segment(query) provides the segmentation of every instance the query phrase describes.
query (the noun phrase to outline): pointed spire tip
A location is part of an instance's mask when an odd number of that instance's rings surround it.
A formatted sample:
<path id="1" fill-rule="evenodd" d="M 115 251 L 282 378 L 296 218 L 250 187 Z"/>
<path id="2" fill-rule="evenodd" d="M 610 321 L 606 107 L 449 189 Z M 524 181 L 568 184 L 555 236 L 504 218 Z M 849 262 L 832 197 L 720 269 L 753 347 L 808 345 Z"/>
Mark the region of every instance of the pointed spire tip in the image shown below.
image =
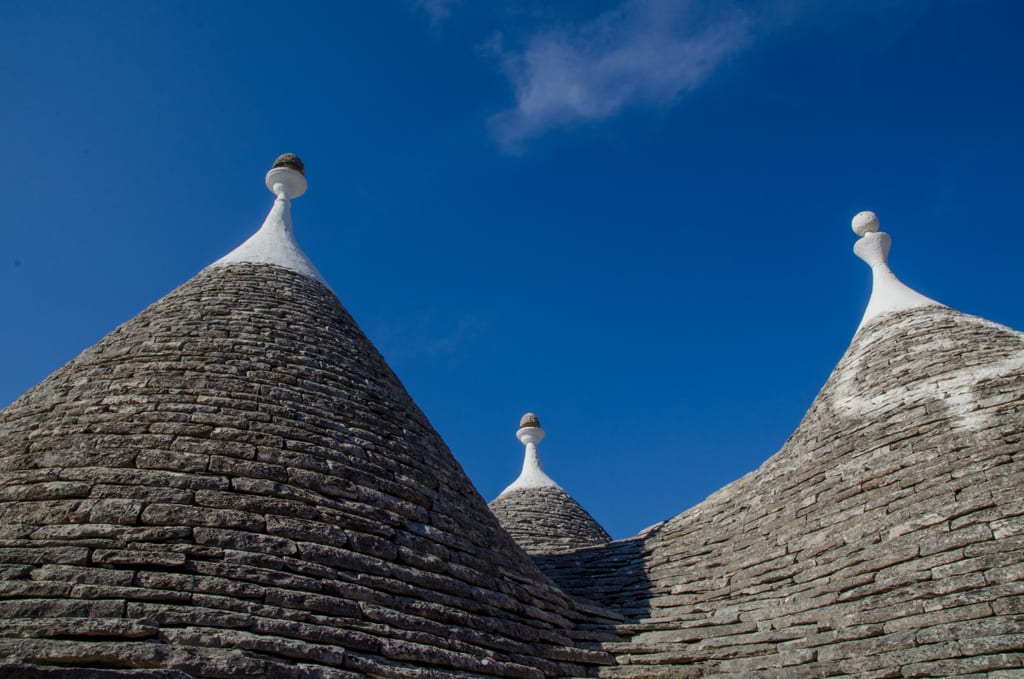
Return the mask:
<path id="1" fill-rule="evenodd" d="M 525 453 L 522 471 L 516 480 L 502 491 L 501 495 L 517 490 L 542 487 L 559 488 L 558 484 L 543 471 L 537 450 L 537 446 L 545 437 L 545 432 L 540 426 L 539 418 L 533 412 L 526 412 L 520 420 L 520 425 L 516 433 L 516 437 L 525 447 Z"/>
<path id="2" fill-rule="evenodd" d="M 919 293 L 906 285 L 895 276 L 888 264 L 888 257 L 892 242 L 890 235 L 881 231 L 877 215 L 870 211 L 862 211 L 853 218 L 851 225 L 854 232 L 860 237 L 854 245 L 854 253 L 872 269 L 872 293 L 858 329 L 864 326 L 869 320 L 887 313 L 927 306 L 943 306 L 938 302 Z"/>
<path id="3" fill-rule="evenodd" d="M 294 237 L 291 215 L 290 201 L 304 194 L 307 187 L 302 161 L 294 154 L 284 154 L 279 156 L 265 178 L 266 187 L 277 197 L 259 230 L 234 250 L 215 262 L 210 266 L 221 266 L 239 263 L 253 263 L 270 264 L 289 269 L 327 285 L 325 280 L 299 246 Z"/>

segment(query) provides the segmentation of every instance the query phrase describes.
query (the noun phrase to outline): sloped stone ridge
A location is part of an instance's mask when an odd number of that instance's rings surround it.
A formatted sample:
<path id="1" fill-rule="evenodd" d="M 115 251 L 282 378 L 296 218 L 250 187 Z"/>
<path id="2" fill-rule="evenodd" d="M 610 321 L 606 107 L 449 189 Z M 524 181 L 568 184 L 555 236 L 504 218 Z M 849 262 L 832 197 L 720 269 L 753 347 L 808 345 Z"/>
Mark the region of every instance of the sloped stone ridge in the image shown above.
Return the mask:
<path id="1" fill-rule="evenodd" d="M 885 315 L 861 330 L 789 442 L 762 467 L 661 526 L 632 540 L 537 560 L 567 590 L 617 610 L 629 621 L 615 630 L 627 638 L 604 644 L 620 664 L 600 671 L 603 677 L 743 676 L 748 677 L 893 677 L 1017 675 L 1024 667 L 1024 335 L 945 308 L 931 307 Z"/>
<path id="2" fill-rule="evenodd" d="M 579 609 L 543 576 L 499 526 L 458 465 L 386 364 L 327 288 L 311 279 L 272 265 L 239 264 L 208 269 L 81 354 L 0 414 L 0 659 L 28 676 L 50 676 L 52 667 L 105 676 L 114 670 L 136 670 L 140 676 L 275 677 L 533 677 L 581 675 L 608 655 L 576 647 L 577 627 L 596 613 Z"/>
<path id="3" fill-rule="evenodd" d="M 505 492 L 488 505 L 502 526 L 529 555 L 561 552 L 609 542 L 611 538 L 590 514 L 565 491 L 557 487 L 529 487 Z"/>

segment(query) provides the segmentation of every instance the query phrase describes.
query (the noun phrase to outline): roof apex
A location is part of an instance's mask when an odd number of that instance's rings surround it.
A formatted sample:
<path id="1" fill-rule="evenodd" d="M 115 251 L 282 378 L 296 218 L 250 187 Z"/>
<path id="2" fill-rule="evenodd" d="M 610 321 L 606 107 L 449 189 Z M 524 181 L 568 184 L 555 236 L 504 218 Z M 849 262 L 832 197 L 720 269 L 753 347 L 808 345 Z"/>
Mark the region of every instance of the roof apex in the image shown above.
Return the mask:
<path id="1" fill-rule="evenodd" d="M 528 412 L 520 419 L 520 426 L 515 435 L 525 446 L 524 460 L 522 470 L 518 478 L 511 484 L 503 490 L 499 496 L 521 489 L 542 487 L 560 489 L 559 485 L 549 476 L 545 473 L 541 465 L 536 446 L 545 438 L 545 432 L 540 426 L 539 420 L 535 414 Z"/>
<path id="2" fill-rule="evenodd" d="M 853 230 L 860 238 L 854 245 L 854 253 L 872 268 L 872 293 L 858 329 L 863 328 L 870 320 L 887 313 L 928 306 L 946 306 L 919 293 L 900 281 L 888 266 L 888 256 L 891 246 L 892 240 L 888 233 L 879 231 L 879 221 L 874 212 L 862 211 L 853 218 L 851 226 Z"/>
<path id="3" fill-rule="evenodd" d="M 277 159 L 265 178 L 266 186 L 276 197 L 273 205 L 259 230 L 237 248 L 209 266 L 214 267 L 242 263 L 269 264 L 289 269 L 328 286 L 325 280 L 312 262 L 299 246 L 295 238 L 290 209 L 291 200 L 299 197 L 305 193 L 307 185 L 302 162 L 295 154 L 284 154 Z"/>

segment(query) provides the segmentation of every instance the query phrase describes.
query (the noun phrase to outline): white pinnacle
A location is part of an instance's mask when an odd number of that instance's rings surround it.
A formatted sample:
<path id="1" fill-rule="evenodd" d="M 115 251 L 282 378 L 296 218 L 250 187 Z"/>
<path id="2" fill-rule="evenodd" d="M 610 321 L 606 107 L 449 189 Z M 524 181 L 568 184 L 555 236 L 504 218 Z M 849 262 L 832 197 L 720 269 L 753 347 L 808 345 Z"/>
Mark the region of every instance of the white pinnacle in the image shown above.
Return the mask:
<path id="1" fill-rule="evenodd" d="M 306 191 L 307 183 L 302 170 L 302 164 L 298 157 L 291 154 L 285 154 L 278 158 L 273 168 L 267 173 L 265 181 L 267 188 L 277 197 L 260 229 L 236 249 L 209 266 L 213 267 L 241 263 L 258 263 L 275 265 L 286 268 L 318 281 L 326 285 L 326 281 L 298 245 L 294 236 L 290 207 L 291 200 L 300 197 Z"/>
<path id="2" fill-rule="evenodd" d="M 520 426 L 515 435 L 525 446 L 525 456 L 521 473 L 515 481 L 503 490 L 499 497 L 516 490 L 544 487 L 560 489 L 560 486 L 543 471 L 537 451 L 537 444 L 544 438 L 545 434 L 536 416 L 531 413 L 526 413 L 521 420 Z"/>
<path id="3" fill-rule="evenodd" d="M 857 214 L 852 221 L 852 229 L 860 238 L 854 245 L 854 253 L 871 267 L 873 283 L 871 296 L 859 326 L 858 331 L 870 320 L 885 313 L 927 306 L 943 306 L 938 302 L 918 293 L 900 281 L 888 266 L 887 260 L 892 240 L 887 233 L 879 231 L 879 220 L 873 212 L 864 211 Z"/>

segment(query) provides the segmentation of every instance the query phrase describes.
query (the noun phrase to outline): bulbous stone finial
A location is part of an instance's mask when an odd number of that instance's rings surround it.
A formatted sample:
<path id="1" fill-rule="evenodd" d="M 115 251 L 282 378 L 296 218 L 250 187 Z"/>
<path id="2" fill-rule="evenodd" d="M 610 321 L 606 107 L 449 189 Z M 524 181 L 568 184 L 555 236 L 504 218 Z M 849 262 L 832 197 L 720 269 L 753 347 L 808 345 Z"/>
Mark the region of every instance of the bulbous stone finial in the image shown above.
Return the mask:
<path id="1" fill-rule="evenodd" d="M 863 326 L 871 319 L 886 313 L 925 306 L 944 306 L 939 303 L 913 290 L 900 281 L 888 266 L 888 257 L 892 241 L 890 235 L 880 230 L 878 217 L 872 211 L 862 211 L 853 218 L 851 225 L 854 232 L 860 237 L 853 248 L 856 255 L 872 268 L 872 293 L 858 329 Z"/>
<path id="2" fill-rule="evenodd" d="M 523 415 L 521 419 L 519 424 L 520 428 L 527 427 L 540 427 L 540 423 L 538 417 L 534 413 L 528 412 Z"/>
<path id="3" fill-rule="evenodd" d="M 257 232 L 237 248 L 210 266 L 219 266 L 237 263 L 260 263 L 271 264 L 292 270 L 327 285 L 315 267 L 298 245 L 294 237 L 290 205 L 292 200 L 303 195 L 307 188 L 303 162 L 294 154 L 288 153 L 279 156 L 265 177 L 265 186 L 275 195 L 275 201 L 263 224 Z"/>
<path id="4" fill-rule="evenodd" d="M 267 187 L 275 196 L 288 200 L 294 199 L 303 195 L 307 187 L 307 181 L 304 174 L 304 165 L 297 155 L 290 153 L 286 153 L 279 156 L 266 176 L 265 183 Z"/>
<path id="5" fill-rule="evenodd" d="M 878 232 L 880 228 L 878 217 L 874 212 L 868 211 L 861 211 L 852 220 L 852 229 L 857 236 L 863 236 L 870 232 Z"/>
<path id="6" fill-rule="evenodd" d="M 287 167 L 296 170 L 304 175 L 304 165 L 301 159 L 296 154 L 290 153 L 283 153 L 273 163 L 272 168 Z"/>
<path id="7" fill-rule="evenodd" d="M 533 412 L 527 412 L 520 418 L 520 425 L 516 433 L 516 437 L 525 447 L 525 455 L 522 470 L 518 478 L 502 492 L 502 495 L 512 491 L 526 488 L 541 487 L 559 488 L 558 484 L 545 473 L 541 466 L 536 446 L 545 438 L 545 432 L 540 426 L 539 418 Z"/>

